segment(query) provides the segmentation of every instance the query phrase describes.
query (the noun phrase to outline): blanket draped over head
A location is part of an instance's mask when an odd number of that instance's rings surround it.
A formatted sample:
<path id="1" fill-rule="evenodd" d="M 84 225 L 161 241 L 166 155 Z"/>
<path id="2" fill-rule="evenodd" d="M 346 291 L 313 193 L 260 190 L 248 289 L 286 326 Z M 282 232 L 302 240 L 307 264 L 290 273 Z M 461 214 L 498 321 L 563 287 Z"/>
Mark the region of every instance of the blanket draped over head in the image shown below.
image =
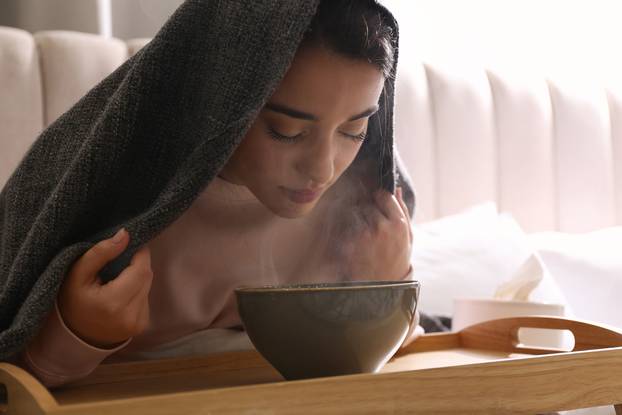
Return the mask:
<path id="1" fill-rule="evenodd" d="M 186 0 L 167 22 L 151 42 L 91 90 L 68 111 L 41 133 L 10 178 L 0 195 L 0 360 L 8 359 L 20 352 L 38 331 L 74 261 L 99 241 L 110 237 L 121 227 L 125 227 L 132 237 L 128 249 L 99 273 L 103 280 L 110 280 L 129 264 L 130 259 L 139 248 L 157 235 L 182 214 L 222 168 L 286 72 L 317 8 L 318 0 Z M 399 180 L 412 215 L 415 198 L 393 149 L 393 118 L 394 80 L 387 79 L 379 103 L 380 109 L 370 120 L 367 139 L 352 166 L 371 161 L 375 184 L 392 192 Z M 397 24 L 389 12 L 379 6 L 395 33 L 397 51 Z"/>

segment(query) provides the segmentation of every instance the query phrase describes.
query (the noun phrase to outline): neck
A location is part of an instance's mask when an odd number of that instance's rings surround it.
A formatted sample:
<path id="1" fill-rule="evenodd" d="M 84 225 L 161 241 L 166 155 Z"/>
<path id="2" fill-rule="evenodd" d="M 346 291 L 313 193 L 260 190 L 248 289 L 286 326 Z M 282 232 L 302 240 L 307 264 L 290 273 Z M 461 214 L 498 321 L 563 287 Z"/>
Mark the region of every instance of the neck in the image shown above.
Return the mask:
<path id="1" fill-rule="evenodd" d="M 221 179 L 229 183 L 237 185 L 244 185 L 241 182 L 232 178 L 227 174 L 225 172 L 221 171 L 217 176 Z"/>

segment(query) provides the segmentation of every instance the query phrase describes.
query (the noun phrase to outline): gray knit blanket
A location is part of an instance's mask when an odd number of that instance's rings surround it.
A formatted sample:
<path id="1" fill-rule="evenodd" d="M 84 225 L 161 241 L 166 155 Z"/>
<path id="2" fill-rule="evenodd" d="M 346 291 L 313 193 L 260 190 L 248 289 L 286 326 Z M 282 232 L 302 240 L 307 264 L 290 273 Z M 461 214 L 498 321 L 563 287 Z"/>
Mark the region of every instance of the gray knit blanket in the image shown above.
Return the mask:
<path id="1" fill-rule="evenodd" d="M 120 227 L 125 227 L 132 236 L 129 248 L 101 272 L 102 280 L 111 280 L 126 266 L 135 252 L 179 217 L 218 173 L 244 136 L 246 131 L 285 73 L 317 7 L 318 0 L 187 0 L 173 15 L 149 44 L 91 90 L 67 112 L 40 134 L 10 178 L 0 194 L 0 360 L 9 359 L 22 350 L 38 331 L 46 315 L 51 309 L 60 286 L 74 261 L 100 240 L 111 237 Z M 371 160 L 378 186 L 393 191 L 397 180 L 401 181 L 409 209 L 413 211 L 414 197 L 406 175 L 400 173 L 399 160 L 393 150 L 393 115 L 394 81 L 387 80 L 378 111 L 371 119 L 367 138 L 353 166 Z M 389 22 L 397 28 L 394 18 L 387 12 Z"/>

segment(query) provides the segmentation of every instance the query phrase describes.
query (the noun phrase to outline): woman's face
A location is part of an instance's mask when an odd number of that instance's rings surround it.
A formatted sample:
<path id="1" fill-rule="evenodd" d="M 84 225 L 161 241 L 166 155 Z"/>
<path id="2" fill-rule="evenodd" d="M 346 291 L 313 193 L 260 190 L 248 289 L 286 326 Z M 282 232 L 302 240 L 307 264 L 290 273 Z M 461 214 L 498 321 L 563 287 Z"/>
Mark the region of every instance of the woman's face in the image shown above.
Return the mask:
<path id="1" fill-rule="evenodd" d="M 289 70 L 275 92 L 261 111 L 245 137 L 221 172 L 221 176 L 228 181 L 246 186 L 259 200 L 276 215 L 288 218 L 300 217 L 310 212 L 329 187 L 333 185 L 354 159 L 361 146 L 367 129 L 368 119 L 378 108 L 377 104 L 383 87 L 384 77 L 377 67 L 364 61 L 351 59 L 320 47 L 305 47 L 298 51 Z"/>

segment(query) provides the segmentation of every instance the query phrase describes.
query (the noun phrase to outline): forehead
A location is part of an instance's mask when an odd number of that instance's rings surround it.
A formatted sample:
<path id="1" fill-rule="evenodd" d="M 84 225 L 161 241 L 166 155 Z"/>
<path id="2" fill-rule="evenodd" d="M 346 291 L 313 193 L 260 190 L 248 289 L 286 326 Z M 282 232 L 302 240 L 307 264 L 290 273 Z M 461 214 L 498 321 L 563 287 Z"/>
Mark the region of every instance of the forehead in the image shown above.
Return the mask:
<path id="1" fill-rule="evenodd" d="M 321 47 L 304 47 L 298 51 L 288 71 L 270 100 L 315 114 L 320 118 L 338 117 L 345 114 L 349 116 L 366 109 L 377 103 L 384 84 L 384 78 L 380 69 L 376 66 L 362 60 L 354 59 L 341 55 Z"/>

